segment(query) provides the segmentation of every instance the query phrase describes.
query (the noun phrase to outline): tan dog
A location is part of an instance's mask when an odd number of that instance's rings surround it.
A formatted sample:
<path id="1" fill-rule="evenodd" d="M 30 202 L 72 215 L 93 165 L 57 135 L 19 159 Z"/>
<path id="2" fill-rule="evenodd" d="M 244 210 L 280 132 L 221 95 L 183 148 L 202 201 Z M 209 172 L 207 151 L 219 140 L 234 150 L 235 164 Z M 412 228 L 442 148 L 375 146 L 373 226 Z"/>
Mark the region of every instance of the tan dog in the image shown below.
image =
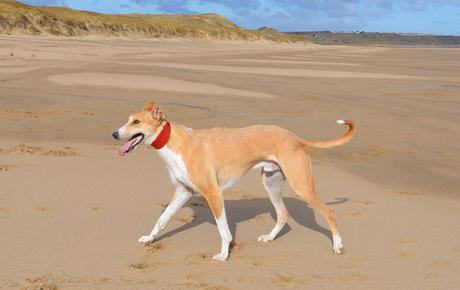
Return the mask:
<path id="1" fill-rule="evenodd" d="M 286 178 L 294 190 L 311 206 L 316 209 L 326 218 L 333 235 L 333 249 L 335 253 L 341 253 L 343 246 L 336 223 L 335 212 L 320 199 L 314 188 L 310 158 L 304 150 L 305 146 L 321 148 L 328 148 L 341 145 L 352 139 L 355 129 L 353 122 L 340 120 L 336 122 L 349 126 L 348 131 L 339 139 L 330 141 L 318 142 L 303 140 L 291 132 L 280 127 L 260 125 L 243 128 L 216 128 L 201 130 L 193 130 L 178 124 L 166 122 L 166 116 L 153 101 L 144 106 L 143 111 L 131 115 L 127 123 L 112 134 L 115 139 L 130 138 L 128 142 L 119 149 L 121 157 L 142 143 L 158 149 L 159 154 L 166 164 L 175 187 L 175 194 L 149 235 L 138 238 L 140 243 L 151 243 L 172 217 L 194 193 L 199 192 L 206 198 L 214 216 L 222 239 L 221 252 L 212 258 L 223 261 L 227 259 L 232 236 L 228 227 L 222 191 L 234 185 L 235 181 L 252 168 L 262 168 L 262 182 L 277 213 L 276 224 L 270 233 L 259 237 L 259 241 L 272 241 L 287 222 L 288 213 L 281 196 L 281 188 Z"/>

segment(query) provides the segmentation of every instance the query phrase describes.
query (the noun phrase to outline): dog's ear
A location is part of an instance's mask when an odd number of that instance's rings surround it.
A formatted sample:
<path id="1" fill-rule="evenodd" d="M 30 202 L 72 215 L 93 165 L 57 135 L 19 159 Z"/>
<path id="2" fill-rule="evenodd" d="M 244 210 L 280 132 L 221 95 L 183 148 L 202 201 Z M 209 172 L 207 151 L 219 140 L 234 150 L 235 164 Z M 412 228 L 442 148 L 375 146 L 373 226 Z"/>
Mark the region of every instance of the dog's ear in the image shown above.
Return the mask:
<path id="1" fill-rule="evenodd" d="M 157 104 L 153 101 L 152 101 L 148 102 L 148 103 L 144 105 L 143 110 L 144 111 L 148 111 L 152 112 L 155 107 L 157 107 Z"/>
<path id="2" fill-rule="evenodd" d="M 151 112 L 153 118 L 160 120 L 165 120 L 166 118 L 166 116 L 164 112 L 159 108 L 155 102 L 151 101 L 144 106 L 143 110 Z"/>
<path id="3" fill-rule="evenodd" d="M 166 119 L 166 115 L 158 106 L 154 108 L 152 112 L 152 117 L 157 119 L 160 120 L 164 120 Z"/>

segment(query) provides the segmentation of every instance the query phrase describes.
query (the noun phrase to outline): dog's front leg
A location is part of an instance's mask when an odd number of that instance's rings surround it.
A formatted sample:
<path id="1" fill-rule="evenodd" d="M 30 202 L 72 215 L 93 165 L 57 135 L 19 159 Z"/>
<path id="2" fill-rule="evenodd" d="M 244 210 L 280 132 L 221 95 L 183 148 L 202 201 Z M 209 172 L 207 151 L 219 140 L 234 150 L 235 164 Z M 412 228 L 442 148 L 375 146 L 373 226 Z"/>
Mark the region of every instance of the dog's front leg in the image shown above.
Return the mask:
<path id="1" fill-rule="evenodd" d="M 159 233 L 165 227 L 168 222 L 187 201 L 192 195 L 186 188 L 180 184 L 177 184 L 173 198 L 160 217 L 149 235 L 143 236 L 138 239 L 138 243 L 139 242 L 144 244 L 152 242 Z"/>
<path id="2" fill-rule="evenodd" d="M 219 233 L 221 237 L 221 252 L 213 256 L 213 259 L 223 261 L 227 260 L 229 252 L 229 247 L 232 240 L 232 236 L 228 226 L 223 197 L 220 189 L 203 193 L 208 202 L 209 205 L 215 218 Z"/>

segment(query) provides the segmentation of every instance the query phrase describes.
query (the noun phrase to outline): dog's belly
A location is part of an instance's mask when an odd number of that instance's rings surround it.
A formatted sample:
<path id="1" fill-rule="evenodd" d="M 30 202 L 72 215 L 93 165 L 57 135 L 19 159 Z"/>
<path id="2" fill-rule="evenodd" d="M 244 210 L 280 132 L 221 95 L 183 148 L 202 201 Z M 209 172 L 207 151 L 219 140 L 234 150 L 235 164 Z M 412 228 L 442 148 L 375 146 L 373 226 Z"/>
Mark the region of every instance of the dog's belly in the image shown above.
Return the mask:
<path id="1" fill-rule="evenodd" d="M 218 182 L 222 190 L 226 190 L 232 187 L 242 175 L 244 175 L 248 170 L 253 169 L 262 169 L 266 172 L 270 172 L 274 171 L 281 170 L 280 166 L 276 162 L 272 161 L 261 161 L 254 166 L 247 168 L 236 170 L 225 170 L 226 174 L 220 174 Z"/>

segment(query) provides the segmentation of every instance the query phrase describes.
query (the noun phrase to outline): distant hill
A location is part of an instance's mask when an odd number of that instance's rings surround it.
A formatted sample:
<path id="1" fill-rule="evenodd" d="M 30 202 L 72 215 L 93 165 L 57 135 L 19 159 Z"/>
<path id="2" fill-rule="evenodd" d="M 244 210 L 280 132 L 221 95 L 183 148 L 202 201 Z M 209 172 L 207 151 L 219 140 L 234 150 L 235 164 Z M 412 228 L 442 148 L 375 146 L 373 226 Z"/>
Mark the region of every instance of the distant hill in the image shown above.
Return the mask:
<path id="1" fill-rule="evenodd" d="M 303 36 L 308 40 L 314 43 L 319 44 L 351 45 L 426 45 L 447 46 L 460 45 L 460 36 L 452 36 L 430 35 L 414 34 L 392 33 L 364 32 L 342 32 L 320 31 L 315 31 L 311 32 L 290 32 L 286 34 Z"/>
<path id="2" fill-rule="evenodd" d="M 239 40 L 263 40 L 281 42 L 306 41 L 303 37 L 281 33 L 271 33 L 264 31 L 245 30 L 220 15 L 214 14 L 192 15 L 177 15 L 155 14 L 150 15 L 138 14 L 131 14 L 113 15 L 74 10 L 62 7 L 38 7 L 26 5 L 13 0 L 0 0 L 0 34 L 17 34 L 71 36 L 99 35 L 120 37 L 125 36 L 143 38 L 172 38 L 176 37 L 198 39 Z"/>

